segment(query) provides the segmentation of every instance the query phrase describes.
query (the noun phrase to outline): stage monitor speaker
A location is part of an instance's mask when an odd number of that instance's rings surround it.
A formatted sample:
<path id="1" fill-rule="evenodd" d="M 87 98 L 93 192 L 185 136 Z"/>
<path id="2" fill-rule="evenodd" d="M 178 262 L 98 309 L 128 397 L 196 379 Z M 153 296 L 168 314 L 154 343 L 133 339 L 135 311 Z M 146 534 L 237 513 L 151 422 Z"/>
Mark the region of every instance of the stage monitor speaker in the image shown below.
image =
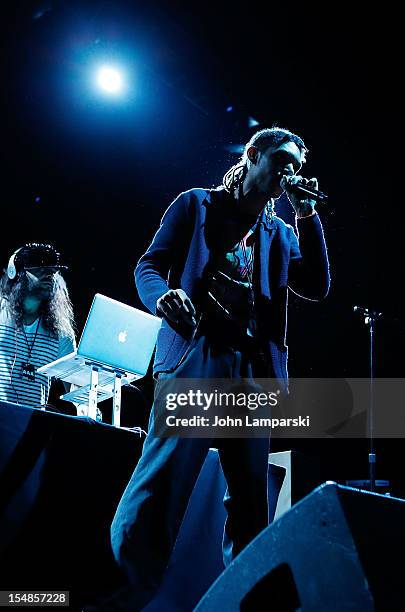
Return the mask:
<path id="1" fill-rule="evenodd" d="M 199 612 L 217 612 L 222 609 L 231 612 L 290 612 L 299 610 L 304 612 L 325 611 L 331 612 L 405 609 L 405 526 L 405 501 L 328 482 L 320 486 L 294 506 L 260 534 L 224 571 L 200 601 L 195 610 Z"/>

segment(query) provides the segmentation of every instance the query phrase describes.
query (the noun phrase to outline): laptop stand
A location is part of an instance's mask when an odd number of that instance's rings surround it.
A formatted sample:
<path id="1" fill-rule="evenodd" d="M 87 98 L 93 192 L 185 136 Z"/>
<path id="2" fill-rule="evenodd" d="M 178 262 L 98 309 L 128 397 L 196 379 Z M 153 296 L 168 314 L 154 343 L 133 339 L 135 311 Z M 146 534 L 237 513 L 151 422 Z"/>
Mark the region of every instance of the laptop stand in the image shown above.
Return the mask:
<path id="1" fill-rule="evenodd" d="M 120 428 L 121 408 L 121 388 L 138 378 L 137 375 L 75 355 L 67 359 L 62 359 L 41 368 L 41 372 L 50 377 L 55 377 L 76 387 L 71 391 L 62 395 L 60 399 L 83 405 L 85 409 L 85 415 L 97 421 L 102 421 L 102 416 L 98 404 L 107 399 L 113 397 L 112 425 Z"/>

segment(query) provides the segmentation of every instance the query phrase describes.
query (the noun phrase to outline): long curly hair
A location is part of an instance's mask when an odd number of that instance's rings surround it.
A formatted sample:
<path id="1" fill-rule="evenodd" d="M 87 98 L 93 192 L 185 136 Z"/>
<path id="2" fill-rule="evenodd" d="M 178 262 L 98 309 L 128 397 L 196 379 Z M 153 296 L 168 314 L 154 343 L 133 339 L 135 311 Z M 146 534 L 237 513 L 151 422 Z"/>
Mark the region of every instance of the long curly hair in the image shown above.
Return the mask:
<path id="1" fill-rule="evenodd" d="M 75 336 L 75 327 L 72 303 L 70 299 L 66 283 L 60 272 L 56 272 L 53 276 L 53 285 L 51 294 L 47 300 L 43 300 L 40 306 L 41 323 L 46 330 L 52 335 L 58 338 L 67 337 L 74 340 Z M 11 280 L 5 272 L 0 279 L 0 300 L 1 308 L 5 308 L 7 313 L 15 325 L 20 329 L 23 325 L 23 317 L 24 315 L 23 304 L 25 298 L 29 292 L 28 285 L 28 280 L 26 274 L 20 273 L 15 279 Z"/>

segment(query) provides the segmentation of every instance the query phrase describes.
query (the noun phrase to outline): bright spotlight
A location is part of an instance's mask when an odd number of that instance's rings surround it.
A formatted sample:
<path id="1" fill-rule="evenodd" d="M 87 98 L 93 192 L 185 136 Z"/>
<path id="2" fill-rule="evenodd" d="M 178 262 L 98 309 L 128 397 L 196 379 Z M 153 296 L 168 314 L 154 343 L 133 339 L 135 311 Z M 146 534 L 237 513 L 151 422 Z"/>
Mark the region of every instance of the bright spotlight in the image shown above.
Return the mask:
<path id="1" fill-rule="evenodd" d="M 99 69 L 97 76 L 97 81 L 100 88 L 106 92 L 110 94 L 117 94 L 121 92 L 123 88 L 123 77 L 120 71 L 115 68 L 107 66 L 104 66 Z"/>

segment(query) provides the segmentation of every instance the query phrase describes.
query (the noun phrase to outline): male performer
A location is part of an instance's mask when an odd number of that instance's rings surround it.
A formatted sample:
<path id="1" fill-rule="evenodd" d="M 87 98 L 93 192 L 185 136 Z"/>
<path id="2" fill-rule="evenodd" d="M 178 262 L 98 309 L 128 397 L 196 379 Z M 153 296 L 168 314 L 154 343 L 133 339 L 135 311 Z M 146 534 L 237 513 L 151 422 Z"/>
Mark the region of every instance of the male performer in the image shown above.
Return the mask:
<path id="1" fill-rule="evenodd" d="M 141 258 L 135 271 L 136 284 L 141 298 L 149 310 L 163 318 L 154 364 L 154 376 L 165 378 L 226 378 L 273 377 L 286 386 L 287 375 L 286 318 L 287 289 L 314 301 L 323 298 L 329 289 L 329 266 L 321 223 L 313 199 L 297 194 L 294 186 L 299 180 L 317 190 L 317 179 L 306 180 L 299 175 L 307 150 L 302 139 L 285 129 L 272 128 L 258 131 L 247 144 L 240 162 L 227 171 L 222 187 L 215 189 L 192 189 L 179 195 L 166 212 L 149 248 Z M 145 441 L 143 453 L 120 503 L 112 527 L 112 543 L 115 556 L 141 597 L 138 602 L 140 608 L 153 596 L 168 562 L 192 490 L 211 443 L 211 439 L 164 438 L 156 436 L 152 411 L 149 434 Z M 228 487 L 225 503 L 227 511 L 225 561 L 232 560 L 268 523 L 267 490 L 268 438 L 215 440 Z M 286 191 L 297 217 L 297 232 L 274 214 L 274 200 Z"/>
<path id="2" fill-rule="evenodd" d="M 53 361 L 73 351 L 75 346 L 74 324 L 72 307 L 66 284 L 60 272 L 67 267 L 60 264 L 60 256 L 53 246 L 47 244 L 29 243 L 18 249 L 10 258 L 7 268 L 0 281 L 0 400 L 7 401 L 34 407 L 43 407 L 47 404 L 50 384 L 47 377 L 36 372 L 37 368 Z"/>

